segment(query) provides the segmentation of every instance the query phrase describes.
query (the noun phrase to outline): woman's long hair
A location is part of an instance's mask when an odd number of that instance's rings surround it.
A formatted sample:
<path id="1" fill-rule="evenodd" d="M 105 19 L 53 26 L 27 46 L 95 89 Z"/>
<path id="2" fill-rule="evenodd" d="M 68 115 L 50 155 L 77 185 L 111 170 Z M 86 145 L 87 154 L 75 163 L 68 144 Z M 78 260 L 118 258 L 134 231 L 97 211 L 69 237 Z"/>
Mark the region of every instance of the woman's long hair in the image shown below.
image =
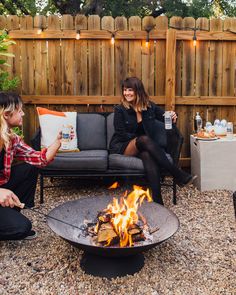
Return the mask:
<path id="1" fill-rule="evenodd" d="M 11 114 L 20 107 L 22 106 L 22 101 L 19 95 L 15 93 L 6 92 L 0 92 L 0 150 L 4 149 L 3 148 L 7 149 L 10 144 L 13 134 L 11 130 L 10 130 L 6 121 L 4 117 L 4 112 L 8 112 Z"/>
<path id="2" fill-rule="evenodd" d="M 149 97 L 144 88 L 144 86 L 141 80 L 136 77 L 128 77 L 130 78 L 126 78 L 122 83 L 122 96 L 121 103 L 125 106 L 123 107 L 128 108 L 133 107 L 135 110 L 140 112 L 144 110 L 147 110 L 147 108 L 150 104 Z M 124 88 L 131 88 L 133 89 L 136 96 L 136 100 L 132 103 L 127 102 L 123 94 Z"/>

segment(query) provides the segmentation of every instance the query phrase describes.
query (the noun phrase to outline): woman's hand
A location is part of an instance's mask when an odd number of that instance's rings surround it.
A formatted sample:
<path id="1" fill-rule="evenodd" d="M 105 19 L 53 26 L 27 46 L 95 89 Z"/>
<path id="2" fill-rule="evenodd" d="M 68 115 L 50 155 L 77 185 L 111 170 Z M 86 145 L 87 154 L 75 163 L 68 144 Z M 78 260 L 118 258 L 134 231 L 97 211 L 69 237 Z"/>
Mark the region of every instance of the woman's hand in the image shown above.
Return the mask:
<path id="1" fill-rule="evenodd" d="M 173 123 L 176 123 L 178 117 L 176 113 L 174 111 L 170 111 L 171 115 L 171 116 Z"/>
<path id="2" fill-rule="evenodd" d="M 13 208 L 15 206 L 21 207 L 21 203 L 19 199 L 12 191 L 8 189 L 0 188 L 0 206 L 5 207 L 9 207 Z"/>
<path id="3" fill-rule="evenodd" d="M 55 141 L 49 146 L 46 153 L 46 157 L 48 162 L 52 160 L 55 156 L 57 152 L 61 145 L 62 133 L 62 131 L 60 131 L 57 136 Z"/>

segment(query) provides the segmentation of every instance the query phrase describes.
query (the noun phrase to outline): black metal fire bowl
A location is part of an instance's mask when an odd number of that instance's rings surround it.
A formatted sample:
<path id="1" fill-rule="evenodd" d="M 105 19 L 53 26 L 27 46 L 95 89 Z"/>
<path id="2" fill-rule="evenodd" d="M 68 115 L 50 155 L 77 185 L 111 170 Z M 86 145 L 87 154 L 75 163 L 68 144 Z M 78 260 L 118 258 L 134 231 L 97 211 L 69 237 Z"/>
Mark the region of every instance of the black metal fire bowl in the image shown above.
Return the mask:
<path id="1" fill-rule="evenodd" d="M 90 236 L 85 236 L 83 231 L 79 229 L 83 224 L 85 220 L 94 220 L 96 217 L 98 212 L 106 208 L 113 198 L 112 196 L 102 196 L 98 197 L 93 197 L 85 198 L 73 201 L 69 201 L 55 208 L 49 212 L 47 220 L 48 225 L 54 232 L 74 246 L 80 248 L 88 253 L 105 256 L 116 257 L 135 255 L 151 248 L 161 243 L 171 237 L 179 228 L 179 221 L 176 215 L 170 210 L 156 203 L 152 202 L 149 203 L 144 201 L 139 210 L 146 219 L 148 224 L 151 229 L 159 228 L 160 229 L 153 233 L 153 239 L 139 242 L 132 247 L 127 247 L 121 248 L 117 246 L 104 247 L 93 244 Z M 63 223 L 51 218 L 55 218 L 66 222 Z M 75 225 L 74 227 L 64 223 Z"/>
<path id="2" fill-rule="evenodd" d="M 96 245 L 91 241 L 91 237 L 84 235 L 83 225 L 85 220 L 93 221 L 96 217 L 97 213 L 105 209 L 112 200 L 113 196 L 103 196 L 99 197 L 91 197 L 67 202 L 55 208 L 48 214 L 47 221 L 48 225 L 54 232 L 74 246 L 85 251 L 80 263 L 81 268 L 88 274 L 95 276 L 110 278 L 120 277 L 133 274 L 141 270 L 144 264 L 144 256 L 142 252 L 151 248 L 161 243 L 171 237 L 178 229 L 179 225 L 179 221 L 176 215 L 168 209 L 155 203 L 144 202 L 139 210 L 146 219 L 148 224 L 151 229 L 160 229 L 153 233 L 153 239 L 137 243 L 132 247 L 127 247 L 121 248 L 118 246 L 105 247 Z M 62 222 L 55 220 L 56 219 L 61 220 Z"/>

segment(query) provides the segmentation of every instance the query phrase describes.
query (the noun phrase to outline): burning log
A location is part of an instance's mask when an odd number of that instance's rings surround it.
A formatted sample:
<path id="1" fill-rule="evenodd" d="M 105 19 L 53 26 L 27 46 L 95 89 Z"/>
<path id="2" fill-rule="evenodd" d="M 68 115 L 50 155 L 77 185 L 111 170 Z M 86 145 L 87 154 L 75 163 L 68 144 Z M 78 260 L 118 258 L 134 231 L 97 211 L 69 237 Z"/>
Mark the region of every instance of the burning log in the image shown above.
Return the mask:
<path id="1" fill-rule="evenodd" d="M 146 225 L 147 228 L 147 224 L 146 220 L 138 210 L 145 198 L 149 203 L 152 199 L 149 193 L 149 190 L 145 191 L 140 187 L 134 185 L 134 190 L 128 195 L 119 199 L 113 198 L 113 202 L 107 205 L 107 208 L 97 214 L 97 223 L 94 229 L 94 233 L 97 234 L 97 242 L 105 245 L 106 246 L 119 242 L 120 247 L 133 246 L 135 241 L 140 241 L 145 240 L 145 235 L 143 230 Z M 142 227 L 139 225 L 142 224 Z"/>
<path id="2" fill-rule="evenodd" d="M 113 240 L 113 239 L 118 237 L 118 236 L 114 229 L 112 225 L 108 222 L 109 223 L 105 223 L 101 224 L 101 225 L 98 232 L 97 239 L 99 243 L 109 242 Z"/>

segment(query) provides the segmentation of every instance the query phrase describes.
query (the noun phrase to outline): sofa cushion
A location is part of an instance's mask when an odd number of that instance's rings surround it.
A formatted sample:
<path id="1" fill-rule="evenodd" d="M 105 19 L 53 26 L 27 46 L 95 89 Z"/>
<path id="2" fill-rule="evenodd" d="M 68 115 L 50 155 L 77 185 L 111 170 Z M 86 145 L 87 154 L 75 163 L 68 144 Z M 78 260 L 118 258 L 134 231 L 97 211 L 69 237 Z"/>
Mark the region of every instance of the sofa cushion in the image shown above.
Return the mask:
<path id="1" fill-rule="evenodd" d="M 110 154 L 109 157 L 109 169 L 112 170 L 132 170 L 143 173 L 144 171 L 142 160 L 136 157 L 126 156 L 119 154 Z"/>
<path id="2" fill-rule="evenodd" d="M 133 170 L 136 172 L 144 172 L 144 168 L 143 165 L 142 160 L 136 157 L 122 155 L 120 154 L 110 154 L 109 157 L 109 161 L 108 165 L 110 170 Z M 170 155 L 168 154 L 166 154 L 166 155 L 169 160 L 169 161 L 173 163 L 173 161 Z"/>
<path id="3" fill-rule="evenodd" d="M 107 145 L 106 138 L 106 131 L 105 118 L 102 114 L 88 113 L 78 113 L 77 118 L 77 127 L 78 145 L 80 150 L 103 150 L 107 148 L 106 143 Z"/>
<path id="4" fill-rule="evenodd" d="M 52 162 L 47 166 L 43 168 L 45 169 L 66 170 L 89 171 L 106 171 L 108 165 L 107 161 L 108 157 L 108 152 L 105 150 L 89 150 L 85 151 L 81 151 L 78 153 L 74 152 L 62 153 L 58 153 L 55 158 L 53 162 Z"/>
<path id="5" fill-rule="evenodd" d="M 114 133 L 114 123 L 113 125 L 114 117 L 114 113 L 112 113 L 108 115 L 107 118 L 107 149 L 109 149 L 109 145 L 112 137 Z"/>

